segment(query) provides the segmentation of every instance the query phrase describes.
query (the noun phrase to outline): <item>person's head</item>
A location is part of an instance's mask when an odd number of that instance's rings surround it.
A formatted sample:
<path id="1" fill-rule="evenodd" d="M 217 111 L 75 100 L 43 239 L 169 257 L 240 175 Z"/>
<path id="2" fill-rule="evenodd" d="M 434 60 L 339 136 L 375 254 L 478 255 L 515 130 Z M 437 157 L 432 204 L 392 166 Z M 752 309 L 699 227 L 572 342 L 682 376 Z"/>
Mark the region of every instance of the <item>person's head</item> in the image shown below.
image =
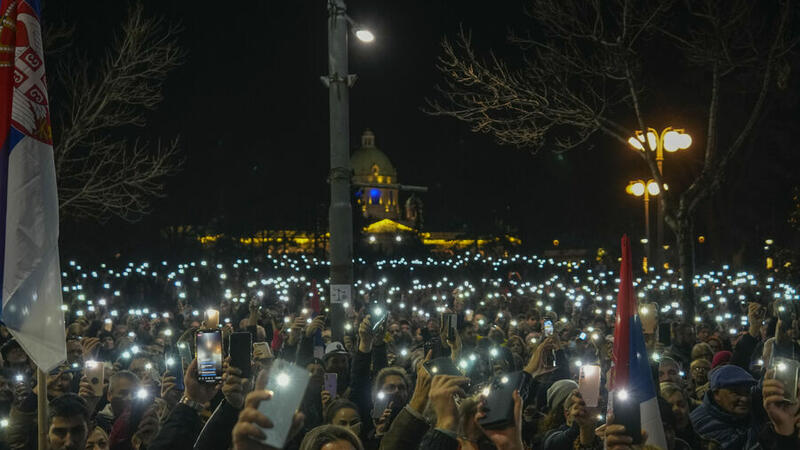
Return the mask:
<path id="1" fill-rule="evenodd" d="M 726 365 L 718 368 L 711 372 L 710 383 L 709 387 L 710 391 L 707 395 L 711 395 L 714 402 L 721 409 L 725 412 L 739 418 L 747 416 L 750 412 L 751 404 L 751 389 L 757 382 L 746 370 L 734 365 Z"/>
<path id="2" fill-rule="evenodd" d="M 711 368 L 711 363 L 707 360 L 703 358 L 694 360 L 691 364 L 691 375 L 692 381 L 695 386 L 699 386 L 703 385 L 708 382 L 708 374 Z"/>
<path id="3" fill-rule="evenodd" d="M 95 427 L 90 434 L 87 441 L 86 446 L 86 450 L 109 450 L 109 437 L 107 432 L 100 427 Z"/>
<path id="4" fill-rule="evenodd" d="M 53 450 L 85 450 L 88 433 L 89 412 L 86 402 L 76 394 L 69 393 L 52 400 L 49 404 L 49 410 L 48 449 Z"/>
<path id="5" fill-rule="evenodd" d="M 659 383 L 668 382 L 680 384 L 682 380 L 680 373 L 681 369 L 678 363 L 673 359 L 664 357 L 659 363 Z"/>
<path id="6" fill-rule="evenodd" d="M 326 345 L 323 360 L 324 362 L 325 372 L 336 373 L 340 380 L 344 380 L 348 379 L 349 373 L 349 363 L 348 354 L 343 344 L 339 342 L 332 342 Z"/>
<path id="7" fill-rule="evenodd" d="M 76 339 L 68 339 L 66 342 L 67 359 L 67 363 L 71 364 L 76 363 L 81 364 L 83 357 L 83 349 L 80 340 Z"/>
<path id="8" fill-rule="evenodd" d="M 392 338 L 395 340 L 399 339 L 401 335 L 402 331 L 400 327 L 400 324 L 396 322 L 393 323 L 388 326 L 388 331 Z"/>
<path id="9" fill-rule="evenodd" d="M 667 401 L 671 405 L 671 409 L 675 419 L 676 425 L 676 429 L 680 431 L 686 429 L 689 425 L 689 402 L 685 393 L 679 385 L 667 382 L 668 383 L 660 383 L 660 389 L 661 397 Z"/>
<path id="10" fill-rule="evenodd" d="M 7 367 L 17 370 L 24 370 L 26 371 L 30 369 L 30 362 L 27 355 L 15 339 L 13 339 L 3 345 L 0 349 L 4 361 Z"/>
<path id="11" fill-rule="evenodd" d="M 141 380 L 151 379 L 154 378 L 152 375 L 155 366 L 153 364 L 147 357 L 143 356 L 135 356 L 131 361 L 128 367 L 128 370 L 133 373 Z"/>
<path id="12" fill-rule="evenodd" d="M 359 437 L 361 430 L 361 419 L 356 405 L 348 400 L 341 399 L 334 401 L 330 404 L 325 412 L 324 423 L 335 425 L 350 429 L 355 434 Z"/>
<path id="13" fill-rule="evenodd" d="M 705 324 L 702 324 L 697 327 L 697 339 L 702 342 L 705 342 L 711 335 L 711 330 L 709 326 Z"/>
<path id="14" fill-rule="evenodd" d="M 722 351 L 722 344 L 721 340 L 717 337 L 716 336 L 712 336 L 708 338 L 707 343 L 711 348 L 714 354 L 716 354 L 721 351 Z"/>
<path id="15" fill-rule="evenodd" d="M 113 335 L 107 331 L 103 331 L 99 334 L 100 344 L 101 348 L 107 351 L 113 350 L 115 345 L 115 341 Z"/>
<path id="16" fill-rule="evenodd" d="M 111 405 L 111 407 L 114 417 L 119 417 L 131 404 L 133 399 L 140 387 L 141 383 L 139 377 L 132 372 L 128 371 L 120 371 L 111 376 L 107 393 L 107 399 Z"/>
<path id="17" fill-rule="evenodd" d="M 679 323 L 674 326 L 674 335 L 673 340 L 676 345 L 680 347 L 688 347 L 694 345 L 696 339 L 695 335 L 694 328 L 692 324 L 686 323 Z"/>
<path id="18" fill-rule="evenodd" d="M 334 425 L 323 425 L 313 429 L 306 434 L 300 445 L 299 450 L 364 450 L 363 446 L 359 438 L 350 429 Z"/>
<path id="19" fill-rule="evenodd" d="M 309 362 L 306 366 L 307 371 L 308 369 L 311 379 L 311 383 L 317 386 L 322 385 L 324 377 L 325 372 L 325 368 L 322 361 L 316 358 Z M 335 395 L 335 392 L 330 394 Z"/>
<path id="20" fill-rule="evenodd" d="M 711 369 L 721 366 L 729 364 L 732 357 L 732 352 L 728 351 L 721 351 L 716 353 L 712 359 L 711 364 Z"/>
<path id="21" fill-rule="evenodd" d="M 508 340 L 507 346 L 510 351 L 515 355 L 524 356 L 525 352 L 525 346 L 523 341 L 521 337 L 514 335 L 512 335 Z"/>
<path id="22" fill-rule="evenodd" d="M 405 405 L 408 399 L 409 382 L 405 370 L 399 367 L 386 367 L 378 372 L 375 382 L 374 391 L 374 396 L 380 391 L 393 396 L 393 404 L 398 406 Z"/>
<path id="23" fill-rule="evenodd" d="M 400 328 L 403 333 L 406 333 L 410 335 L 412 330 L 411 323 L 407 320 L 404 319 L 399 321 Z"/>
<path id="24" fill-rule="evenodd" d="M 691 354 L 691 358 L 693 361 L 699 359 L 705 359 L 711 362 L 713 358 L 714 353 L 712 348 L 707 342 L 701 342 L 693 346 Z"/>
<path id="25" fill-rule="evenodd" d="M 49 372 L 47 379 L 47 395 L 50 400 L 69 392 L 73 378 L 73 373 L 69 370 L 69 366 L 63 365 Z"/>
<path id="26" fill-rule="evenodd" d="M 474 324 L 470 322 L 465 322 L 460 332 L 463 347 L 475 347 L 477 343 L 477 333 Z"/>

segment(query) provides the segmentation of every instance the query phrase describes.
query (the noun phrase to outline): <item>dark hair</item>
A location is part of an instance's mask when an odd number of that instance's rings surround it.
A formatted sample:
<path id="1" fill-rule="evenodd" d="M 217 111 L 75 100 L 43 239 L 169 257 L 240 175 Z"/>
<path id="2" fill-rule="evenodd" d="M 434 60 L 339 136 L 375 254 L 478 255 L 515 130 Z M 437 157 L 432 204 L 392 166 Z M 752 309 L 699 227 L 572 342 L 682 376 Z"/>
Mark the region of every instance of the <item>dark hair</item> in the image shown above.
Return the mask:
<path id="1" fill-rule="evenodd" d="M 67 393 L 54 399 L 49 404 L 48 413 L 48 417 L 51 422 L 54 417 L 71 417 L 80 416 L 87 424 L 89 420 L 90 415 L 86 401 L 74 393 Z"/>
<path id="2" fill-rule="evenodd" d="M 325 412 L 323 420 L 324 424 L 332 424 L 333 419 L 338 411 L 343 409 L 347 409 L 349 408 L 354 410 L 360 415 L 357 405 L 350 401 L 345 399 L 340 399 L 332 402 L 328 407 Z"/>

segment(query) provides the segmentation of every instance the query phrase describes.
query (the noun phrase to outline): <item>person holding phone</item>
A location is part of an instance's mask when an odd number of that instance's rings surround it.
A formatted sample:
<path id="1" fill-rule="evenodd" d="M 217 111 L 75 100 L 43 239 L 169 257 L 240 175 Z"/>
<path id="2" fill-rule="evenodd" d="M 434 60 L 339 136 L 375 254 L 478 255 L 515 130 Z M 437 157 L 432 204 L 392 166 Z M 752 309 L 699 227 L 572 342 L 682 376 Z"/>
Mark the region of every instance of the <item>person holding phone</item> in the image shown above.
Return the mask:
<path id="1" fill-rule="evenodd" d="M 559 411 L 564 415 L 565 421 L 563 425 L 557 429 L 550 432 L 545 439 L 543 447 L 544 450 L 568 450 L 576 447 L 583 448 L 593 448 L 600 442 L 594 432 L 596 423 L 597 411 L 591 411 L 586 405 L 579 391 L 575 388 L 563 403 L 563 410 Z"/>
<path id="2" fill-rule="evenodd" d="M 196 359 L 191 362 L 184 377 L 185 391 L 177 406 L 173 410 L 166 422 L 162 425 L 160 430 L 148 447 L 148 450 L 172 450 L 191 449 L 196 438 L 200 433 L 203 425 L 199 414 L 207 407 L 207 403 L 214 397 L 219 389 L 219 383 L 207 383 L 199 381 L 198 364 Z"/>

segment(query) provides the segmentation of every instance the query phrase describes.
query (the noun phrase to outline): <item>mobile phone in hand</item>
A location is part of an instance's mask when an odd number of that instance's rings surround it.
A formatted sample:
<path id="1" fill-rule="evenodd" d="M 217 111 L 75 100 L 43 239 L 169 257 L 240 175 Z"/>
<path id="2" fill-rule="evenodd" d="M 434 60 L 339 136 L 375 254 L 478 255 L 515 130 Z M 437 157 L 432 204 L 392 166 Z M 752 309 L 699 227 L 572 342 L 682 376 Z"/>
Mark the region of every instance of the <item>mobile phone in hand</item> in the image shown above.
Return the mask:
<path id="1" fill-rule="evenodd" d="M 372 327 L 372 331 L 377 332 L 384 324 L 388 317 L 388 310 L 387 310 L 379 305 L 374 304 L 370 310 Z"/>
<path id="2" fill-rule="evenodd" d="M 283 360 L 277 359 L 271 368 L 266 388 L 273 393 L 272 399 L 259 403 L 258 411 L 270 419 L 274 427 L 267 429 L 262 429 L 267 438 L 262 443 L 275 448 L 284 448 L 293 423 L 294 415 L 300 406 L 310 379 L 310 373 L 304 368 L 295 365 Z"/>
<path id="3" fill-rule="evenodd" d="M 252 360 L 251 356 L 252 346 L 252 335 L 248 332 L 235 332 L 230 335 L 229 346 L 229 354 L 231 358 L 230 366 L 237 368 L 242 372 L 241 377 L 247 379 L 251 377 L 252 373 Z"/>
<path id="4" fill-rule="evenodd" d="M 441 375 L 456 376 L 465 376 L 455 365 L 450 357 L 439 357 L 423 363 L 424 368 L 426 369 L 431 376 Z"/>
<path id="5" fill-rule="evenodd" d="M 207 383 L 215 383 L 222 380 L 222 341 L 221 330 L 217 329 L 213 330 L 200 330 L 195 333 L 197 369 L 199 381 Z"/>
<path id="6" fill-rule="evenodd" d="M 600 366 L 594 365 L 583 365 L 580 367 L 579 380 L 579 391 L 587 407 L 597 407 L 600 393 L 600 386 L 601 370 Z"/>
<path id="7" fill-rule="evenodd" d="M 185 390 L 183 364 L 178 351 L 170 350 L 165 353 L 165 368 L 169 375 L 175 378 L 176 390 L 181 391 Z"/>
<path id="8" fill-rule="evenodd" d="M 514 424 L 514 406 L 513 391 L 518 390 L 523 404 L 528 396 L 529 375 L 523 371 L 518 371 L 509 374 L 505 374 L 494 377 L 488 387 L 484 389 L 485 400 L 480 408 L 486 415 L 478 420 L 480 426 L 486 429 L 504 429 Z"/>
<path id="9" fill-rule="evenodd" d="M 373 419 L 378 419 L 382 416 L 384 412 L 388 407 L 393 398 L 393 395 L 386 393 L 380 390 L 376 395 L 376 399 L 373 405 L 372 416 Z"/>
<path id="10" fill-rule="evenodd" d="M 548 320 L 547 319 L 544 323 L 544 333 L 545 337 L 553 335 L 554 329 L 552 321 Z"/>
<path id="11" fill-rule="evenodd" d="M 798 377 L 800 374 L 800 363 L 797 361 L 792 359 L 781 357 L 774 357 L 772 368 L 774 371 L 774 378 L 782 382 L 784 386 L 784 399 L 790 403 L 796 403 L 798 400 L 797 392 L 798 386 Z"/>
<path id="12" fill-rule="evenodd" d="M 330 393 L 332 397 L 336 396 L 337 392 L 337 388 L 338 374 L 336 373 L 324 373 L 324 390 Z"/>
<path id="13" fill-rule="evenodd" d="M 457 315 L 453 313 L 442 313 L 442 319 L 443 325 L 446 335 L 446 339 L 449 341 L 455 340 L 457 333 Z"/>
<path id="14" fill-rule="evenodd" d="M 629 436 L 633 439 L 633 444 L 640 444 L 642 440 L 641 427 L 640 405 L 626 390 L 621 389 L 614 392 L 613 405 L 614 423 L 625 426 L 625 434 Z"/>
<path id="15" fill-rule="evenodd" d="M 86 377 L 91 385 L 95 396 L 100 397 L 103 395 L 104 385 L 104 364 L 101 362 L 90 360 L 85 362 L 85 366 L 84 373 Z"/>

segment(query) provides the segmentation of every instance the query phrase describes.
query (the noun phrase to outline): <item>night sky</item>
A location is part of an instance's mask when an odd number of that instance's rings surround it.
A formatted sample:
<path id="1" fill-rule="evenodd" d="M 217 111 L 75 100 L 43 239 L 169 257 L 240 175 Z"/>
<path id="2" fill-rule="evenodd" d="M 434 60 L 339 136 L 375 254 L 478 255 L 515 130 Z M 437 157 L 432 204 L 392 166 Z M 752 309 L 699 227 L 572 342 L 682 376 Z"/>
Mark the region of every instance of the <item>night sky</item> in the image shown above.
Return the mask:
<path id="1" fill-rule="evenodd" d="M 179 40 L 189 55 L 185 64 L 170 75 L 164 91 L 165 101 L 150 117 L 147 129 L 127 132 L 154 138 L 180 135 L 186 162 L 183 172 L 169 180 L 167 197 L 155 202 L 153 215 L 133 226 L 114 221 L 102 226 L 91 224 L 64 224 L 62 242 L 67 251 L 84 247 L 88 237 L 98 253 L 117 251 L 134 253 L 158 247 L 158 231 L 168 225 L 193 225 L 235 234 L 270 228 L 314 229 L 315 224 L 326 223 L 328 197 L 328 94 L 318 78 L 327 72 L 326 4 L 325 0 L 232 2 L 144 1 L 147 12 L 184 24 Z M 615 245 L 621 233 L 642 234 L 642 202 L 624 193 L 628 180 L 646 176 L 646 169 L 637 154 L 598 134 L 586 148 L 563 154 L 500 146 L 489 136 L 472 134 L 467 125 L 451 119 L 427 116 L 421 109 L 442 79 L 434 66 L 443 36 L 453 36 L 461 24 L 475 32 L 473 40 L 479 49 L 494 48 L 500 56 L 518 56 L 506 43 L 507 29 L 530 26 L 521 0 L 475 1 L 416 0 L 392 1 L 349 0 L 349 15 L 373 29 L 377 42 L 367 45 L 351 40 L 350 69 L 360 77 L 351 94 L 351 146 L 355 148 L 365 127 L 375 131 L 377 145 L 392 159 L 402 183 L 428 186 L 431 190 L 424 196 L 426 229 L 436 231 L 464 229 L 488 233 L 502 223 L 512 226 L 531 248 L 544 249 L 556 238 L 569 248 Z M 796 168 L 799 159 L 789 136 L 798 111 L 796 94 L 770 105 L 761 130 L 742 162 L 733 166 L 728 187 L 702 210 L 696 228 L 724 253 L 736 251 L 745 242 L 757 248 L 764 235 L 790 239 L 786 224 L 792 187 L 800 183 Z M 670 89 L 649 94 L 647 110 L 655 126 L 683 126 L 689 131 L 703 128 L 704 80 L 695 74 L 670 72 L 668 63 L 657 61 L 656 81 L 669 80 Z M 90 54 L 98 54 L 124 16 L 124 2 L 52 2 L 44 18 L 76 24 L 76 44 Z M 689 152 L 669 155 L 664 168 L 669 183 L 677 188 L 698 165 L 703 142 L 696 139 Z"/>

